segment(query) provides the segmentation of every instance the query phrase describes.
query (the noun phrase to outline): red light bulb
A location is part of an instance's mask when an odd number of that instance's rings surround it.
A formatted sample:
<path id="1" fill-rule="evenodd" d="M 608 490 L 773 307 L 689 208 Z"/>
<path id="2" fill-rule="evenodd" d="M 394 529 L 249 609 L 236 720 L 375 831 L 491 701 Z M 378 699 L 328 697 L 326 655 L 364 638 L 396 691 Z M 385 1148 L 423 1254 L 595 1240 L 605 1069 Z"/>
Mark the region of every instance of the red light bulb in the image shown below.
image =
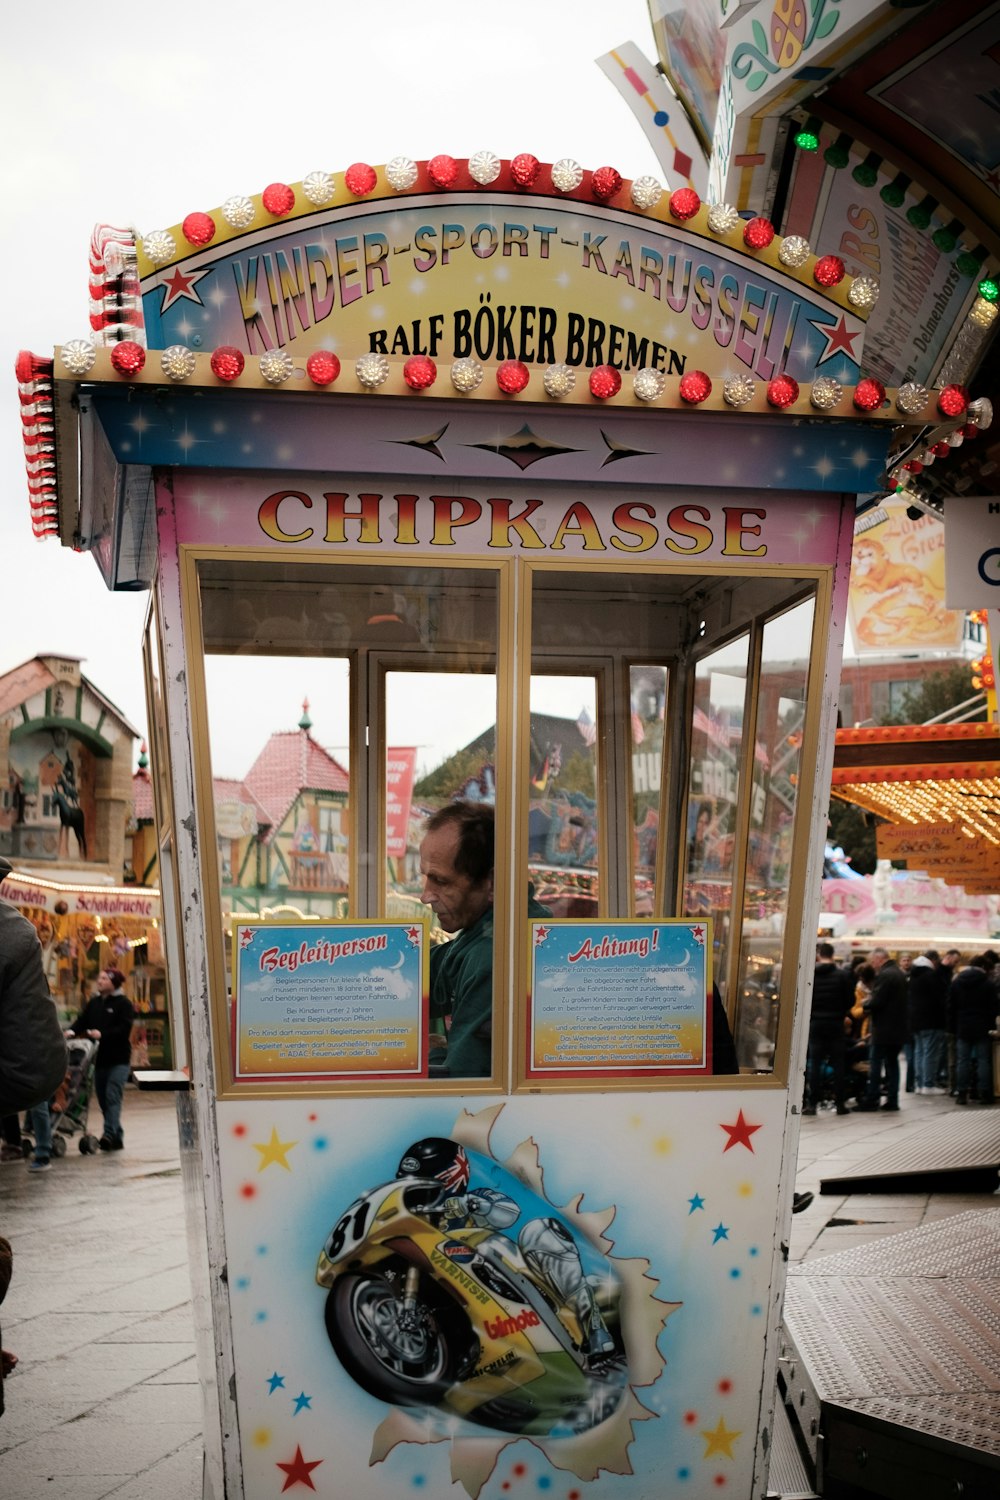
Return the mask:
<path id="1" fill-rule="evenodd" d="M 885 401 L 885 387 L 877 380 L 871 377 L 864 377 L 857 384 L 854 394 L 854 407 L 860 411 L 873 411 L 879 409 Z"/>
<path id="2" fill-rule="evenodd" d="M 146 354 L 144 348 L 136 342 L 127 340 L 119 342 L 112 346 L 110 358 L 112 366 L 119 375 L 130 378 L 139 373 L 144 366 Z"/>
<path id="3" fill-rule="evenodd" d="M 831 287 L 836 285 L 845 277 L 846 271 L 844 262 L 837 256 L 832 254 L 821 257 L 816 263 L 813 273 L 814 280 L 820 287 Z"/>
<path id="4" fill-rule="evenodd" d="M 669 208 L 672 217 L 682 222 L 689 220 L 698 212 L 701 206 L 701 201 L 697 192 L 690 188 L 682 188 L 676 190 L 670 195 Z"/>
<path id="5" fill-rule="evenodd" d="M 944 416 L 951 418 L 958 417 L 964 414 L 968 406 L 969 400 L 968 392 L 962 385 L 946 385 L 941 391 L 938 398 L 938 411 Z"/>
<path id="6" fill-rule="evenodd" d="M 705 372 L 695 370 L 687 373 L 680 379 L 679 392 L 682 400 L 689 404 L 699 404 L 706 400 L 712 390 L 712 381 Z"/>
<path id="7" fill-rule="evenodd" d="M 792 404 L 798 399 L 799 391 L 798 383 L 788 375 L 781 375 L 772 379 L 767 385 L 767 399 L 769 404 L 777 408 L 782 409 Z"/>
<path id="8" fill-rule="evenodd" d="M 534 184 L 540 169 L 540 163 L 537 158 L 529 153 L 522 153 L 513 158 L 511 162 L 511 174 L 517 185 L 523 188 L 529 188 Z"/>
<path id="9" fill-rule="evenodd" d="M 352 195 L 356 197 L 364 197 L 374 189 L 377 179 L 376 171 L 368 164 L 359 162 L 351 165 L 345 172 L 345 184 Z"/>
<path id="10" fill-rule="evenodd" d="M 516 360 L 506 360 L 498 368 L 496 374 L 496 382 L 501 392 L 512 395 L 521 392 L 527 386 L 529 379 L 529 370 L 523 362 Z"/>
<path id="11" fill-rule="evenodd" d="M 403 377 L 406 383 L 411 389 L 418 390 L 426 389 L 435 381 L 437 374 L 437 368 L 435 362 L 426 355 L 418 354 L 407 359 L 403 368 Z"/>
<path id="12" fill-rule="evenodd" d="M 275 182 L 265 188 L 262 195 L 262 202 L 266 211 L 274 217 L 282 217 L 288 214 L 294 205 L 295 195 L 291 187 L 283 183 Z"/>
<path id="13" fill-rule="evenodd" d="M 615 368 L 609 365 L 600 365 L 593 369 L 589 378 L 589 387 L 592 395 L 597 399 L 606 400 L 620 392 L 622 382 L 620 372 Z"/>
<path id="14" fill-rule="evenodd" d="M 211 355 L 210 366 L 217 378 L 226 382 L 230 382 L 238 378 L 243 371 L 245 362 L 243 353 L 237 347 L 224 345 L 218 347 Z"/>
<path id="15" fill-rule="evenodd" d="M 209 214 L 199 212 L 193 212 L 185 217 L 182 223 L 182 232 L 186 240 L 192 245 L 201 246 L 209 243 L 214 237 L 216 230 L 216 224 Z"/>
<path id="16" fill-rule="evenodd" d="M 332 384 L 339 376 L 341 369 L 340 359 L 332 351 L 318 350 L 311 353 L 306 362 L 306 371 L 313 384 L 322 387 Z"/>
<path id="17" fill-rule="evenodd" d="M 614 167 L 604 166 L 595 170 L 592 176 L 591 186 L 593 194 L 599 201 L 607 201 L 614 197 L 622 188 L 622 178 L 620 174 Z"/>
<path id="18" fill-rule="evenodd" d="M 449 189 L 454 186 L 458 173 L 458 168 L 455 159 L 448 155 L 441 154 L 433 157 L 428 163 L 428 174 L 435 186 L 441 189 Z"/>
<path id="19" fill-rule="evenodd" d="M 771 244 L 775 236 L 774 226 L 766 218 L 758 216 L 748 221 L 744 227 L 743 236 L 745 245 L 752 250 L 760 250 Z"/>

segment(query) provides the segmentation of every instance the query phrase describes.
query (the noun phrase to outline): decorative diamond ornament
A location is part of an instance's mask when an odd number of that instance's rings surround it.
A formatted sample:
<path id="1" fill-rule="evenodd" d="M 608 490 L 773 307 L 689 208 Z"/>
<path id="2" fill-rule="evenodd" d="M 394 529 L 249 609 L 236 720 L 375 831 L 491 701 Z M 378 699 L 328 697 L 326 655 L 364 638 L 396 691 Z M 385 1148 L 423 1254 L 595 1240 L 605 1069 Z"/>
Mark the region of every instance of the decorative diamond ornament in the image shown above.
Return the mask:
<path id="1" fill-rule="evenodd" d="M 166 378 L 174 382 L 184 381 L 194 374 L 197 362 L 193 351 L 182 345 L 172 345 L 162 351 L 160 357 L 161 369 Z"/>
<path id="2" fill-rule="evenodd" d="M 597 399 L 606 400 L 617 394 L 621 388 L 622 381 L 620 371 L 609 365 L 599 365 L 592 370 L 589 379 L 589 386 L 591 394 Z"/>
<path id="3" fill-rule="evenodd" d="M 465 357 L 454 362 L 451 368 L 451 377 L 452 383 L 456 390 L 464 394 L 468 394 L 478 389 L 484 379 L 484 370 L 482 365 L 476 360 L 470 357 Z"/>
<path id="4" fill-rule="evenodd" d="M 562 158 L 553 165 L 551 171 L 552 182 L 557 191 L 567 193 L 576 190 L 580 185 L 584 176 L 582 166 L 572 158 Z"/>
<path id="5" fill-rule="evenodd" d="M 864 276 L 859 276 L 854 278 L 848 292 L 848 300 L 852 306 L 865 310 L 874 306 L 878 299 L 880 290 L 879 282 L 875 278 Z"/>
<path id="6" fill-rule="evenodd" d="M 305 197 L 313 204 L 318 207 L 326 204 L 333 198 L 335 190 L 334 177 L 325 171 L 317 170 L 307 174 L 302 183 L 302 190 Z"/>
<path id="7" fill-rule="evenodd" d="M 400 155 L 392 158 L 386 167 L 385 174 L 390 186 L 396 191 L 403 191 L 413 186 L 417 179 L 418 169 L 415 161 L 405 156 Z"/>
<path id="8" fill-rule="evenodd" d="M 222 345 L 215 349 L 211 355 L 210 366 L 217 378 L 228 383 L 238 378 L 243 372 L 245 365 L 244 354 L 235 346 Z"/>
<path id="9" fill-rule="evenodd" d="M 747 405 L 754 398 L 756 391 L 756 382 L 747 374 L 739 374 L 725 379 L 723 390 L 724 399 L 728 405 L 737 408 Z"/>
<path id="10" fill-rule="evenodd" d="M 663 185 L 654 177 L 645 175 L 633 180 L 630 190 L 631 201 L 635 207 L 644 210 L 654 207 L 659 201 L 663 193 Z"/>
<path id="11" fill-rule="evenodd" d="M 647 402 L 655 400 L 661 395 L 665 387 L 666 378 L 662 371 L 651 367 L 645 367 L 636 371 L 633 376 L 633 392 L 637 399 Z"/>
<path id="12" fill-rule="evenodd" d="M 486 150 L 480 150 L 473 154 L 468 163 L 469 171 L 474 181 L 481 186 L 488 186 L 497 180 L 500 174 L 502 165 L 500 160 L 493 152 Z"/>
<path id="13" fill-rule="evenodd" d="M 543 382 L 545 391 L 550 397 L 558 399 L 566 396 L 571 393 L 575 386 L 576 380 L 576 371 L 567 364 L 553 364 L 546 368 L 543 375 Z"/>
<path id="14" fill-rule="evenodd" d="M 230 227 L 238 229 L 246 228 L 254 219 L 254 206 L 250 198 L 244 195 L 235 195 L 226 199 L 221 208 L 222 217 Z"/>
<path id="15" fill-rule="evenodd" d="M 820 376 L 813 382 L 810 394 L 811 405 L 818 410 L 827 411 L 838 405 L 843 395 L 843 386 L 830 376 Z"/>
<path id="16" fill-rule="evenodd" d="M 523 362 L 511 359 L 503 362 L 498 368 L 496 374 L 496 382 L 499 389 L 505 394 L 511 395 L 516 394 L 525 389 L 529 381 L 530 375 L 528 368 Z"/>
<path id="17" fill-rule="evenodd" d="M 168 231 L 162 230 L 152 232 L 143 238 L 143 249 L 146 256 L 154 266 L 168 262 L 176 256 L 176 243 L 173 236 Z"/>
<path id="18" fill-rule="evenodd" d="M 379 388 L 388 379 L 390 371 L 389 361 L 385 356 L 379 353 L 368 353 L 358 357 L 355 367 L 357 381 L 365 388 L 373 390 Z"/>
<path id="19" fill-rule="evenodd" d="M 69 374 L 76 376 L 84 376 L 92 367 L 96 358 L 96 350 L 94 345 L 90 340 L 81 338 L 70 341 L 61 347 L 60 356 L 63 365 Z"/>
<path id="20" fill-rule="evenodd" d="M 812 252 L 808 240 L 800 236 L 793 235 L 784 238 L 779 248 L 778 254 L 780 262 L 787 267 L 794 269 L 800 268 L 806 261 Z"/>
<path id="21" fill-rule="evenodd" d="M 314 385 L 325 387 L 335 382 L 341 371 L 341 363 L 337 355 L 331 351 L 323 350 L 317 350 L 310 354 L 306 362 L 306 373 Z"/>
<path id="22" fill-rule="evenodd" d="M 728 204 L 723 203 L 711 205 L 708 212 L 708 228 L 713 234 L 722 235 L 732 232 L 740 222 L 740 215 L 736 208 Z"/>
<path id="23" fill-rule="evenodd" d="M 209 243 L 214 237 L 216 230 L 216 224 L 209 214 L 199 212 L 195 212 L 186 216 L 182 224 L 182 232 L 186 240 L 191 244 L 199 247 Z"/>
<path id="24" fill-rule="evenodd" d="M 897 393 L 896 402 L 897 409 L 905 415 L 912 416 L 918 415 L 925 410 L 929 397 L 927 389 L 922 385 L 915 382 L 907 382 L 900 386 Z"/>
<path id="25" fill-rule="evenodd" d="M 270 384 L 276 386 L 282 384 L 290 378 L 294 371 L 294 363 L 292 357 L 285 351 L 277 349 L 267 351 L 259 357 L 258 363 L 261 376 Z"/>
<path id="26" fill-rule="evenodd" d="M 112 366 L 119 375 L 130 378 L 139 373 L 144 367 L 146 355 L 145 349 L 138 343 L 130 340 L 126 340 L 113 344 L 110 356 Z"/>
<path id="27" fill-rule="evenodd" d="M 671 193 L 669 201 L 669 210 L 672 217 L 682 222 L 689 220 L 697 214 L 701 206 L 701 199 L 695 190 L 691 188 L 680 188 Z"/>

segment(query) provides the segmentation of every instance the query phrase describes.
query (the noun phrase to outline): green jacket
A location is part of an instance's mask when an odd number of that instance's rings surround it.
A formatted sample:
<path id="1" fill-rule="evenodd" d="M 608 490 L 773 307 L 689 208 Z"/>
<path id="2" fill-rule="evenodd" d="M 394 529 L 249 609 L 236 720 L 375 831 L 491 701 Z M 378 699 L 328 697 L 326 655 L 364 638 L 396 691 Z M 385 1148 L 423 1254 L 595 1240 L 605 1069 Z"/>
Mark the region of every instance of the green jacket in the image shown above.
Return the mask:
<path id="1" fill-rule="evenodd" d="M 491 1069 L 491 1046 L 493 1003 L 494 910 L 491 905 L 472 926 L 461 931 L 450 941 L 433 947 L 430 957 L 430 1012 L 432 1029 L 443 1026 L 444 1018 L 450 1016 L 447 1053 L 431 1053 L 431 1073 L 435 1076 L 455 1078 L 476 1078 L 489 1076 Z M 528 914 L 530 918 L 543 918 L 551 914 L 529 891 Z"/>

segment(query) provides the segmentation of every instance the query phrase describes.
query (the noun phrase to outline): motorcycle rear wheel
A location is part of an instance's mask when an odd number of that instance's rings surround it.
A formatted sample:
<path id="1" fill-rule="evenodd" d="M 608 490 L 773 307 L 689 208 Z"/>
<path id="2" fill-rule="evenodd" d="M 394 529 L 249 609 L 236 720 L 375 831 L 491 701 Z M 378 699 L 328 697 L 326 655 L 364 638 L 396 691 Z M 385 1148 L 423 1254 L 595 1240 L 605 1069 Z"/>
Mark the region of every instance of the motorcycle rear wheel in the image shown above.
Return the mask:
<path id="1" fill-rule="evenodd" d="M 413 1405 L 437 1405 L 454 1382 L 455 1353 L 443 1327 L 447 1317 L 422 1304 L 420 1321 L 407 1326 L 401 1316 L 401 1306 L 391 1285 L 384 1278 L 368 1273 L 348 1273 L 339 1278 L 329 1293 L 325 1308 L 325 1325 L 333 1348 L 347 1371 L 365 1390 L 382 1400 Z"/>

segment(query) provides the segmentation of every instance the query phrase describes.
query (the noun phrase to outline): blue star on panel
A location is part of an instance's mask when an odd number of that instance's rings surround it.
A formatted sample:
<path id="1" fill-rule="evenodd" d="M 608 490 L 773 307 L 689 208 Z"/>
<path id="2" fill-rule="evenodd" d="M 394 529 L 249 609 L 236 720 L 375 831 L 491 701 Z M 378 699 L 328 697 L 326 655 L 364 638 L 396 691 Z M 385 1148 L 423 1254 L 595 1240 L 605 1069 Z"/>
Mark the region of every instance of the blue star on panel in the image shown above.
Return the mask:
<path id="1" fill-rule="evenodd" d="M 268 1379 L 269 1389 L 269 1393 L 272 1394 L 278 1389 L 284 1387 L 286 1379 L 275 1372 Z"/>
<path id="2" fill-rule="evenodd" d="M 294 1399 L 294 1408 L 293 1415 L 297 1415 L 302 1410 L 311 1408 L 312 1397 L 302 1392 Z"/>
<path id="3" fill-rule="evenodd" d="M 704 1200 L 700 1195 L 696 1194 L 688 1200 L 690 1205 L 689 1211 L 689 1215 L 699 1209 L 704 1209 Z"/>
<path id="4" fill-rule="evenodd" d="M 713 1230 L 713 1245 L 724 1239 L 728 1239 L 729 1229 L 720 1222 Z"/>

